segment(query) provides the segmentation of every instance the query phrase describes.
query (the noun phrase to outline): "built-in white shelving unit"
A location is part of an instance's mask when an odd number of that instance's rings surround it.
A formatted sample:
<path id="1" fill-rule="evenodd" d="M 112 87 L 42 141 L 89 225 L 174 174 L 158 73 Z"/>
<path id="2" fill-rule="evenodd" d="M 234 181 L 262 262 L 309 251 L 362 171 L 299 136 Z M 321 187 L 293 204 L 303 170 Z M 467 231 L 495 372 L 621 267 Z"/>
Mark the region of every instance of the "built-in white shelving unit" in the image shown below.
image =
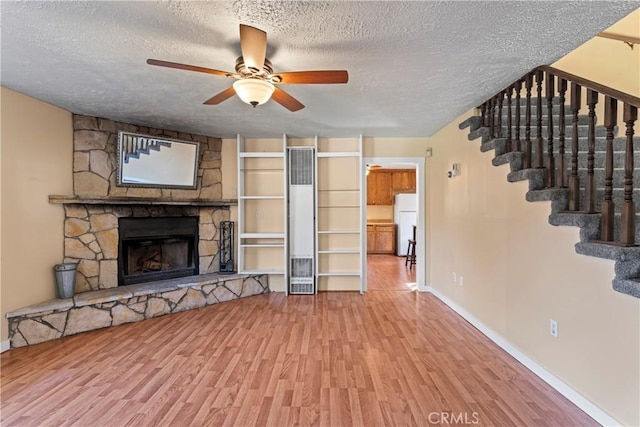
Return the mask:
<path id="1" fill-rule="evenodd" d="M 246 139 L 238 134 L 237 141 L 238 175 L 238 234 L 239 238 L 238 257 L 238 271 L 243 274 L 257 274 L 284 275 L 286 280 L 286 268 L 285 270 L 287 231 L 286 222 L 286 175 L 287 171 L 286 152 L 286 138 L 280 141 L 269 139 Z"/>
<path id="2" fill-rule="evenodd" d="M 362 206 L 362 138 L 292 138 L 285 135 L 282 140 L 270 139 L 248 139 L 238 136 L 237 146 L 238 170 L 238 271 L 242 273 L 279 275 L 283 276 L 285 290 L 289 292 L 290 226 L 287 221 L 290 197 L 288 185 L 289 149 L 305 147 L 313 148 L 313 161 L 315 184 L 311 214 L 315 216 L 314 227 L 315 239 L 313 253 L 313 269 L 315 277 L 315 290 L 363 290 L 363 268 L 366 261 L 364 228 L 363 221 L 366 206 Z"/>

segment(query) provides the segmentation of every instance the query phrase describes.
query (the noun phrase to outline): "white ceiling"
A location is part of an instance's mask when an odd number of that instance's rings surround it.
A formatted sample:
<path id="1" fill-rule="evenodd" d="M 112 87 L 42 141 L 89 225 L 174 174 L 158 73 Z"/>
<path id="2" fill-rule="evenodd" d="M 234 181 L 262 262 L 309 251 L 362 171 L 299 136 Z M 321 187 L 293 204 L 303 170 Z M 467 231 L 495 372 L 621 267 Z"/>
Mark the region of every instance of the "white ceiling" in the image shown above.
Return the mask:
<path id="1" fill-rule="evenodd" d="M 639 6 L 638 2 L 400 2 L 236 1 L 206 2 L 134 2 L 114 1 L 0 2 L 1 24 L 1 82 L 4 86 L 77 113 L 151 126 L 222 137 L 236 135 L 274 137 L 286 133 L 293 136 L 428 136 L 538 64 L 550 64 Z M 289 85 L 281 87 L 307 106 L 294 114 L 272 101 L 254 109 L 234 97 L 217 106 L 204 106 L 202 102 L 231 85 L 231 80 L 206 74 L 148 66 L 145 62 L 148 57 L 230 71 L 240 53 L 238 27 L 240 23 L 256 26 L 268 32 L 268 55 L 276 71 L 347 69 L 351 78 L 347 85 Z"/>

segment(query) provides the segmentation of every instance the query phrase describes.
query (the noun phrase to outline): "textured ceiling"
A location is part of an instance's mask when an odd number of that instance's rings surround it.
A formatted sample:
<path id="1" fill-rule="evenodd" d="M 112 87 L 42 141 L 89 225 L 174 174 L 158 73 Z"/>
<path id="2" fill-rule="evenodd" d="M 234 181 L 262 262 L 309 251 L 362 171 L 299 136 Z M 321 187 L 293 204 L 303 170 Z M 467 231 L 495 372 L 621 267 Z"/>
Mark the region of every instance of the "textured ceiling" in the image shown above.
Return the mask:
<path id="1" fill-rule="evenodd" d="M 639 6 L 638 2 L 403 2 L 237 1 L 205 2 L 136 2 L 116 1 L 0 2 L 1 24 L 1 85 L 74 112 L 139 124 L 223 137 L 236 135 L 272 137 L 286 133 L 293 136 L 429 136 L 467 110 L 538 64 L 550 64 Z M 206 74 L 148 66 L 144 60 L 152 58 L 233 71 L 235 60 L 240 54 L 238 24 L 253 25 L 268 32 L 268 55 L 276 71 L 347 69 L 351 77 L 347 85 L 289 85 L 281 87 L 307 106 L 294 114 L 272 101 L 254 109 L 234 97 L 217 106 L 204 106 L 202 102 L 231 85 L 231 80 Z"/>

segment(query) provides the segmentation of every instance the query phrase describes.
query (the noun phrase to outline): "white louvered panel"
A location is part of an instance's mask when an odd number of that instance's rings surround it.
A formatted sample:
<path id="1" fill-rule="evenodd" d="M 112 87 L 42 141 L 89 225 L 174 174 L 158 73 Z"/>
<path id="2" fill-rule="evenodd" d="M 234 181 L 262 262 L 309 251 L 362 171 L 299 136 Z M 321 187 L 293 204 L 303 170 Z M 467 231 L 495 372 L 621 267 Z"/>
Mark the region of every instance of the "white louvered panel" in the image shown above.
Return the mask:
<path id="1" fill-rule="evenodd" d="M 293 294 L 315 294 L 315 219 L 314 150 L 309 148 L 290 148 L 288 152 L 289 156 L 288 221 L 289 243 L 289 291 Z"/>

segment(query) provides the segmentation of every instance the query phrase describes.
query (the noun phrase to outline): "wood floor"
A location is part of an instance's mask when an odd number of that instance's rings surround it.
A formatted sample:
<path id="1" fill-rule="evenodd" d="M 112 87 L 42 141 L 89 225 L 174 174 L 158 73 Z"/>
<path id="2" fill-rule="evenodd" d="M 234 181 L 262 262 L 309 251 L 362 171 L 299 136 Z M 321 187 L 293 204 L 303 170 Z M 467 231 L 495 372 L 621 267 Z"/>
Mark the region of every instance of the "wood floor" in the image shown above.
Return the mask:
<path id="1" fill-rule="evenodd" d="M 317 296 L 285 296 L 278 292 L 73 336 L 4 353 L 1 357 L 1 426 L 192 426 L 209 425 L 234 426 L 282 426 L 305 425 L 333 426 L 436 425 L 554 426 L 598 425 L 590 418 L 544 383 L 430 294 L 381 290 L 366 293 L 323 293 Z"/>
<path id="2" fill-rule="evenodd" d="M 411 269 L 405 265 L 406 258 L 393 255 L 375 254 L 373 255 L 367 255 L 367 288 L 369 291 L 374 290 L 383 290 L 406 291 L 415 290 L 416 272 L 415 264 Z"/>

